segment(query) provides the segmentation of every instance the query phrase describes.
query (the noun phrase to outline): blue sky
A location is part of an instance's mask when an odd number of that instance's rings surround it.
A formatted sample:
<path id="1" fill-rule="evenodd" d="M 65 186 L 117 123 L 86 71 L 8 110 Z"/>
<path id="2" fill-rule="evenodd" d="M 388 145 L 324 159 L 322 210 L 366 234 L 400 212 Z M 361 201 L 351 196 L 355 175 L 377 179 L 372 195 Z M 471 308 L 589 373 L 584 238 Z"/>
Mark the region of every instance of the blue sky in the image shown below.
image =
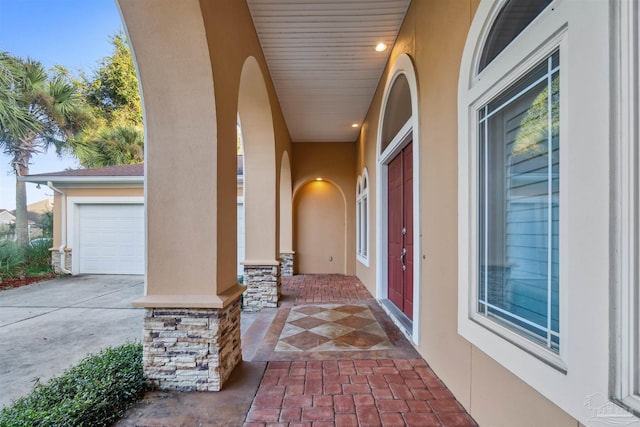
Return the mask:
<path id="1" fill-rule="evenodd" d="M 13 55 L 32 58 L 40 61 L 47 67 L 60 64 L 75 73 L 82 71 L 89 75 L 98 67 L 100 60 L 111 53 L 109 37 L 122 29 L 122 22 L 114 0 L 0 0 L 0 50 L 4 50 Z M 15 178 L 11 171 L 9 157 L 0 152 L 0 208 L 11 209 L 15 208 Z M 41 173 L 58 171 L 79 166 L 73 157 L 59 158 L 52 149 L 49 153 L 33 156 L 30 173 Z M 28 203 L 32 203 L 51 196 L 51 190 L 43 188 L 39 190 L 32 184 L 27 184 Z"/>

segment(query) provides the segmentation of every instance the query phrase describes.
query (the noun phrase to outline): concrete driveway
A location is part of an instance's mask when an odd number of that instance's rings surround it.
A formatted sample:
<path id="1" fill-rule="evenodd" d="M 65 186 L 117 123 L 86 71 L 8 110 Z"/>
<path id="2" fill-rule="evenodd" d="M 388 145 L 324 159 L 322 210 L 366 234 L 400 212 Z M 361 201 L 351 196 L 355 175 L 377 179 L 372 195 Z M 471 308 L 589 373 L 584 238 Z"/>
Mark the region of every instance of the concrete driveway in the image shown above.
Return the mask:
<path id="1" fill-rule="evenodd" d="M 60 278 L 0 292 L 0 407 L 6 406 L 19 397 L 29 393 L 34 378 L 39 377 L 43 382 L 58 375 L 91 353 L 95 353 L 108 346 L 115 346 L 130 341 L 142 341 L 144 309 L 131 307 L 131 302 L 144 294 L 144 276 L 86 275 Z"/>

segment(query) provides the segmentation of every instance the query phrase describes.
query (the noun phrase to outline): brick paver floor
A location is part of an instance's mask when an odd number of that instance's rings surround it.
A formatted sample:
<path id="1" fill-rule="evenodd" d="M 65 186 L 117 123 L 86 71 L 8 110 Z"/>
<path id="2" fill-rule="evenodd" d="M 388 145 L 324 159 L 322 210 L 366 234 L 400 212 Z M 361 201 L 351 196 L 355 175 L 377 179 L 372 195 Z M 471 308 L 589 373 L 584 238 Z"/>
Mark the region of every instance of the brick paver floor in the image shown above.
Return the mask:
<path id="1" fill-rule="evenodd" d="M 300 275 L 282 278 L 282 291 L 284 295 L 289 295 L 295 297 L 295 304 L 320 303 L 334 303 L 339 302 L 343 303 L 354 302 L 359 302 L 373 299 L 372 296 L 357 278 L 338 274 L 313 274 L 309 275 Z"/>
<path id="2" fill-rule="evenodd" d="M 268 361 L 266 370 L 246 418 L 244 427 L 318 427 L 341 426 L 473 426 L 477 425 L 424 360 L 417 358 L 361 358 L 362 354 L 388 354 L 383 351 L 378 353 L 357 353 L 351 346 L 347 352 L 290 352 L 291 360 L 286 360 L 287 351 L 278 352 L 277 361 Z M 354 303 L 373 300 L 364 286 L 354 277 L 335 275 L 304 275 L 283 279 L 283 292 L 296 306 L 309 305 L 308 313 L 322 312 L 323 303 Z M 359 331 L 365 336 L 370 336 L 371 324 L 365 324 L 361 329 L 349 330 L 350 339 L 356 339 Z M 283 316 L 279 325 L 274 322 L 277 334 L 285 325 Z M 266 345 L 273 347 L 275 342 L 266 340 Z M 312 332 L 317 327 L 307 321 Z M 351 328 L 359 322 L 349 322 Z M 323 329 L 316 329 L 317 334 L 322 334 Z M 272 356 L 277 353 L 263 353 Z M 310 333 L 306 329 L 301 334 Z"/>

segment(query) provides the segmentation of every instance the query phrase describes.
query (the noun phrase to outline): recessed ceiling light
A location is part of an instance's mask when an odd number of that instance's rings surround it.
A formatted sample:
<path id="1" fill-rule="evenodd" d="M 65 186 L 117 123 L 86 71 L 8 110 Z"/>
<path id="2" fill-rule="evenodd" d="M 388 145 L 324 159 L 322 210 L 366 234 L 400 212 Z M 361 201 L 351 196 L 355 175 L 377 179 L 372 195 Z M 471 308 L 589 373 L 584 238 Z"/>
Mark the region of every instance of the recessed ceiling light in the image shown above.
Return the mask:
<path id="1" fill-rule="evenodd" d="M 315 179 L 317 180 L 315 181 L 323 181 L 323 178 L 319 177 Z"/>
<path id="2" fill-rule="evenodd" d="M 385 43 L 381 42 L 376 45 L 375 50 L 378 52 L 382 52 L 386 50 L 387 46 Z"/>
<path id="3" fill-rule="evenodd" d="M 359 124 L 358 123 L 354 123 L 350 126 L 353 128 L 358 128 L 359 126 Z"/>

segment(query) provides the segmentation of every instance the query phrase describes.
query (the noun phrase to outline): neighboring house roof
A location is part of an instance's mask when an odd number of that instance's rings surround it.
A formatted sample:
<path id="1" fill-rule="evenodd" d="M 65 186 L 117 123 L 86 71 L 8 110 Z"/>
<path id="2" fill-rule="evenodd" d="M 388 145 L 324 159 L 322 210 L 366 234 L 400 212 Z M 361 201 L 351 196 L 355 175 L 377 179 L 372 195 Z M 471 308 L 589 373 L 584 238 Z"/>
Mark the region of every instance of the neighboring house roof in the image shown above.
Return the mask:
<path id="1" fill-rule="evenodd" d="M 27 211 L 37 214 L 42 214 L 53 211 L 54 199 L 52 198 L 48 198 L 37 202 L 32 203 L 27 206 Z"/>
<path id="2" fill-rule="evenodd" d="M 5 209 L 0 209 L 0 224 L 10 224 L 15 223 L 15 217 L 12 213 Z"/>
<path id="3" fill-rule="evenodd" d="M 17 178 L 22 181 L 40 184 L 46 184 L 49 182 L 60 184 L 117 184 L 142 185 L 144 181 L 144 163 L 139 164 L 122 165 L 99 168 L 76 169 L 47 173 L 33 174 Z"/>

